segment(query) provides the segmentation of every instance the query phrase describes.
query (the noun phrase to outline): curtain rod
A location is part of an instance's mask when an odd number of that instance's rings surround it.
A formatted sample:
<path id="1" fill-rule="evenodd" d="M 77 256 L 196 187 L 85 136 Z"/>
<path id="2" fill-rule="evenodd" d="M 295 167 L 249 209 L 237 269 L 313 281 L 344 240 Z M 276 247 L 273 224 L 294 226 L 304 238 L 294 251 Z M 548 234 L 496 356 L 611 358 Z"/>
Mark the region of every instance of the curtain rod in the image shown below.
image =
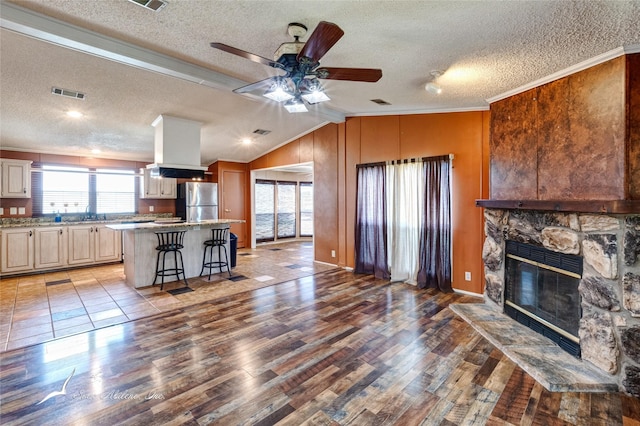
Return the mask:
<path id="1" fill-rule="evenodd" d="M 423 157 L 419 157 L 397 160 L 392 160 L 380 162 L 366 163 L 360 164 L 356 164 L 356 167 L 371 167 L 384 165 L 391 164 L 397 164 L 414 162 L 421 161 L 425 161 L 445 156 L 446 155 L 438 155 L 440 156 Z M 453 161 L 454 157 L 454 153 L 449 153 L 448 156 L 450 161 Z"/>

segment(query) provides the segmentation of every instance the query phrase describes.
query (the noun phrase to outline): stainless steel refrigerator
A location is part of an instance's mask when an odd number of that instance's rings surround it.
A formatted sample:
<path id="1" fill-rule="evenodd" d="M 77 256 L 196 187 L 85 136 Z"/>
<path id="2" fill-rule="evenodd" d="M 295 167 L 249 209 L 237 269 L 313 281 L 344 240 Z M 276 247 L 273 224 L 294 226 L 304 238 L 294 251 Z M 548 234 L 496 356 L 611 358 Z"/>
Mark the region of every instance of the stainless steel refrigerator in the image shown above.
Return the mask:
<path id="1" fill-rule="evenodd" d="M 218 190 L 216 183 L 194 182 L 181 183 L 178 187 L 178 196 L 176 202 L 176 215 L 189 222 L 196 222 L 218 218 Z"/>

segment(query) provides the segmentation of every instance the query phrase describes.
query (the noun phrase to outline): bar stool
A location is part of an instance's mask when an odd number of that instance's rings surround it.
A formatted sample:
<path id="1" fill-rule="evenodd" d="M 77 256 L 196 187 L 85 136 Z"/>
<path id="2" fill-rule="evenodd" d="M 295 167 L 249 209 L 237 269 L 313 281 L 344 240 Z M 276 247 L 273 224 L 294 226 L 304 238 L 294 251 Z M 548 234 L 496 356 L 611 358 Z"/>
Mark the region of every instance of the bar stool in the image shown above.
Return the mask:
<path id="1" fill-rule="evenodd" d="M 221 273 L 223 271 L 222 267 L 226 266 L 230 277 L 232 276 L 229 265 L 226 245 L 228 238 L 229 228 L 212 228 L 212 239 L 204 241 L 204 249 L 202 267 L 200 274 L 201 277 L 205 268 L 209 268 L 209 274 L 208 278 L 210 281 L 211 275 L 211 268 L 219 268 Z M 218 248 L 218 261 L 213 261 L 212 259 L 214 246 Z M 221 258 L 221 250 L 224 250 L 225 262 Z M 207 253 L 207 249 L 209 252 L 209 262 L 206 261 Z"/>
<path id="2" fill-rule="evenodd" d="M 165 276 L 176 276 L 179 281 L 181 273 L 183 276 L 183 280 L 188 288 L 189 285 L 185 277 L 183 260 L 181 250 L 183 247 L 183 241 L 186 230 L 180 231 L 163 231 L 155 232 L 158 240 L 157 252 L 156 273 L 153 283 L 154 286 L 158 277 L 161 276 L 161 291 L 163 288 Z M 173 253 L 174 261 L 174 268 L 167 268 L 165 265 L 165 260 L 167 253 Z M 160 258 L 162 254 L 162 269 L 160 269 Z"/>

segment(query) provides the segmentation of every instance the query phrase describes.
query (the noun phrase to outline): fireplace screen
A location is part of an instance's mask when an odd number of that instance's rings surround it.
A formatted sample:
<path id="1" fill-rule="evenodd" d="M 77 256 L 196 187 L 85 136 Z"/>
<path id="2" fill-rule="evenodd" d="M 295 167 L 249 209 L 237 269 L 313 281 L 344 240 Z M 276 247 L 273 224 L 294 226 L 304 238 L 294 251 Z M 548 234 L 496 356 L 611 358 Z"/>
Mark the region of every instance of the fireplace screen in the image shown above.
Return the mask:
<path id="1" fill-rule="evenodd" d="M 579 344 L 578 331 L 581 314 L 580 299 L 578 288 L 582 272 L 582 257 L 558 253 L 539 247 L 507 240 L 506 261 L 505 312 L 515 319 L 555 341 L 567 351 L 577 356 L 579 355 Z"/>

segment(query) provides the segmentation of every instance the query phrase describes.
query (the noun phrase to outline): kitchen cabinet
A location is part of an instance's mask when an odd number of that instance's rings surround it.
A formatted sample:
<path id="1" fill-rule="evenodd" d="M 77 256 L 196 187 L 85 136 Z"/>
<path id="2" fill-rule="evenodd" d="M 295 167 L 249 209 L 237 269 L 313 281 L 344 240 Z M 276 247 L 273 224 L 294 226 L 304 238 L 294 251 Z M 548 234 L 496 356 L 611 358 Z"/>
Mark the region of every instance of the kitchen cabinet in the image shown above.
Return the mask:
<path id="1" fill-rule="evenodd" d="M 143 199 L 173 199 L 177 198 L 177 178 L 151 177 L 149 169 L 141 169 L 140 198 Z"/>
<path id="2" fill-rule="evenodd" d="M 105 225 L 99 225 L 95 227 L 94 237 L 95 241 L 94 256 L 94 262 L 98 263 L 118 261 L 122 260 L 122 232 L 107 228 Z"/>
<path id="3" fill-rule="evenodd" d="M 94 230 L 95 226 L 91 224 L 92 225 L 73 225 L 68 228 L 68 265 L 74 265 L 92 263 L 94 258 L 94 248 L 95 244 L 94 235 Z"/>
<path id="4" fill-rule="evenodd" d="M 34 265 L 35 269 L 55 269 L 66 265 L 66 239 L 67 233 L 65 227 L 42 227 L 33 229 L 33 234 L 35 239 L 34 244 Z"/>
<path id="5" fill-rule="evenodd" d="M 2 273 L 8 273 L 27 272 L 34 269 L 34 237 L 32 228 L 13 228 L 2 230 L 1 239 L 1 246 L 2 258 L 0 262 L 0 268 Z"/>
<path id="6" fill-rule="evenodd" d="M 68 227 L 68 265 L 81 265 L 117 261 L 121 260 L 121 232 L 112 230 L 102 225 L 89 224 L 85 225 L 74 225 Z"/>
<path id="7" fill-rule="evenodd" d="M 1 179 L 0 186 L 0 197 L 5 198 L 31 198 L 31 167 L 32 161 L 9 159 L 0 159 L 0 166 L 1 170 L 0 175 Z"/>
<path id="8" fill-rule="evenodd" d="M 83 225 L 22 227 L 0 229 L 0 273 L 4 274 L 23 273 L 33 271 L 53 270 L 76 266 L 83 266 L 111 262 L 117 262 L 122 260 L 122 232 L 107 228 L 105 224 L 81 224 Z"/>

